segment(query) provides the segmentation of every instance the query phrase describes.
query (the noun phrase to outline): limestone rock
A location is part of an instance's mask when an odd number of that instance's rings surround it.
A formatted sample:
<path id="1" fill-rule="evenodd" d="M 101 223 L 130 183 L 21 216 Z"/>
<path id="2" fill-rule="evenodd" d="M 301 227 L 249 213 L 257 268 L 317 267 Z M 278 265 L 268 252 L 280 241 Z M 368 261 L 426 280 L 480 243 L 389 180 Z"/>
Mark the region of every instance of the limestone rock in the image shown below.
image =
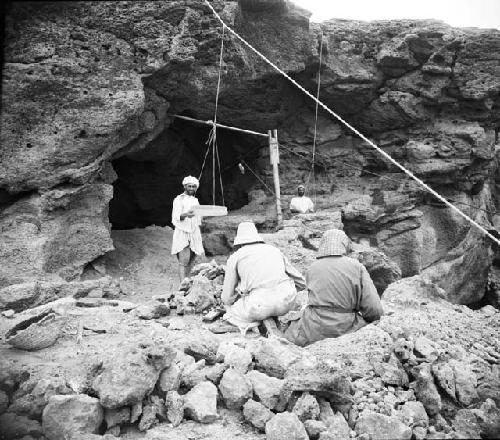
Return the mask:
<path id="1" fill-rule="evenodd" d="M 297 401 L 294 406 L 292 412 L 295 413 L 302 422 L 305 422 L 305 420 L 314 420 L 319 418 L 320 408 L 318 403 L 314 396 L 313 396 L 308 393 L 304 393 Z"/>
<path id="2" fill-rule="evenodd" d="M 269 409 L 275 409 L 279 401 L 283 386 L 284 381 L 267 375 L 258 371 L 253 370 L 247 373 L 246 376 L 251 383 L 254 393 L 260 402 Z"/>
<path id="3" fill-rule="evenodd" d="M 415 426 L 429 427 L 429 418 L 422 403 L 418 401 L 410 401 L 401 406 L 400 410 L 404 420 L 410 420 L 410 425 Z"/>
<path id="4" fill-rule="evenodd" d="M 14 413 L 21 414 L 37 419 L 41 417 L 43 410 L 51 396 L 58 394 L 72 394 L 72 390 L 67 385 L 65 379 L 58 377 L 50 377 L 42 379 L 34 378 L 34 381 L 30 380 L 23 382 L 17 391 L 13 395 L 9 411 Z"/>
<path id="5" fill-rule="evenodd" d="M 372 438 L 390 440 L 396 438 L 410 440 L 413 431 L 407 426 L 405 425 L 395 417 L 386 416 L 382 414 L 367 411 L 362 413 L 358 419 L 355 426 L 355 430 L 358 435 L 368 434 Z"/>
<path id="6" fill-rule="evenodd" d="M 311 440 L 316 440 L 322 432 L 327 431 L 327 427 L 325 423 L 319 420 L 307 420 L 304 422 L 304 426 L 308 435 Z"/>
<path id="7" fill-rule="evenodd" d="M 218 385 L 224 373 L 228 368 L 228 365 L 224 364 L 215 364 L 215 365 L 207 367 L 202 370 L 202 372 L 206 378 L 206 379 L 215 384 Z"/>
<path id="8" fill-rule="evenodd" d="M 216 407 L 217 401 L 217 388 L 210 382 L 203 382 L 197 385 L 184 396 L 184 407 L 187 416 L 196 421 L 202 423 L 210 423 L 218 418 Z"/>
<path id="9" fill-rule="evenodd" d="M 159 377 L 158 384 L 159 389 L 163 392 L 166 393 L 173 390 L 176 391 L 179 387 L 181 379 L 181 372 L 179 367 L 174 363 L 167 368 L 162 371 Z"/>
<path id="10" fill-rule="evenodd" d="M 49 191 L 42 194 L 28 196 L 9 206 L 2 213 L 0 241 L 2 245 L 0 252 L 0 259 L 4 262 L 0 283 L 0 287 L 33 281 L 37 279 L 49 281 L 60 281 L 60 277 L 70 281 L 81 274 L 85 265 L 104 253 L 113 249 L 106 212 L 108 203 L 112 196 L 112 185 L 96 183 L 70 188 Z"/>
<path id="11" fill-rule="evenodd" d="M 351 430 L 346 420 L 343 415 L 339 411 L 333 415 L 333 417 L 329 420 L 329 424 L 326 432 L 320 434 L 320 440 L 322 435 L 329 435 L 324 440 L 331 439 L 341 439 L 345 438 L 346 439 L 350 437 Z"/>
<path id="12" fill-rule="evenodd" d="M 166 412 L 167 418 L 174 427 L 178 426 L 182 422 L 184 415 L 184 398 L 177 393 L 177 391 L 168 391 L 165 398 Z"/>
<path id="13" fill-rule="evenodd" d="M 455 417 L 452 422 L 452 425 L 456 433 L 456 438 L 467 439 L 474 439 L 481 438 L 481 428 L 478 421 L 476 416 L 472 410 L 468 409 L 461 409 L 456 413 Z"/>
<path id="14" fill-rule="evenodd" d="M 476 416 L 478 422 L 481 430 L 481 434 L 483 438 L 495 438 L 500 431 L 500 409 L 498 409 L 493 400 L 487 399 L 481 406 L 479 409 L 472 410 Z"/>
<path id="15" fill-rule="evenodd" d="M 50 440 L 63 440 L 75 432 L 97 433 L 103 420 L 103 409 L 100 404 L 98 399 L 90 397 L 86 395 L 81 394 L 79 395 L 56 395 L 51 397 L 43 412 L 42 420 L 44 435 Z"/>
<path id="16" fill-rule="evenodd" d="M 266 423 L 265 427 L 266 439 L 269 440 L 308 440 L 308 436 L 304 426 L 300 421 L 296 415 L 292 413 L 284 412 L 276 415 Z"/>
<path id="17" fill-rule="evenodd" d="M 196 361 L 204 359 L 207 364 L 213 364 L 217 362 L 217 352 L 219 344 L 216 338 L 204 335 L 195 338 L 191 338 L 188 342 L 187 346 L 185 347 L 184 352 L 189 355 L 194 357 Z"/>
<path id="18" fill-rule="evenodd" d="M 119 285 L 109 277 L 103 277 L 95 280 L 75 281 L 68 282 L 62 281 L 31 281 L 18 284 L 14 284 L 0 289 L 0 310 L 13 308 L 16 312 L 42 305 L 65 297 L 81 298 L 89 296 L 94 291 L 100 291 L 104 297 L 115 297 L 120 295 L 121 289 Z"/>
<path id="19" fill-rule="evenodd" d="M 193 278 L 193 282 L 186 296 L 184 297 L 182 302 L 184 307 L 193 309 L 195 313 L 200 313 L 209 308 L 215 304 L 215 298 L 212 283 L 205 277 L 199 275 Z"/>
<path id="20" fill-rule="evenodd" d="M 38 421 L 29 418 L 25 416 L 15 414 L 10 412 L 7 412 L 0 415 L 0 438 L 13 439 L 25 436 L 32 436 L 36 438 L 40 437 L 42 434 L 42 427 Z M 52 440 L 49 436 L 48 440 Z"/>
<path id="21" fill-rule="evenodd" d="M 232 409 L 238 409 L 242 407 L 246 401 L 252 397 L 252 382 L 239 371 L 232 368 L 230 368 L 225 371 L 219 385 L 219 389 L 223 398 L 227 408 Z"/>
<path id="22" fill-rule="evenodd" d="M 446 292 L 441 288 L 435 284 L 428 281 L 419 276 L 414 276 L 409 278 L 405 278 L 394 283 L 389 286 L 384 293 L 383 298 L 386 302 L 409 306 L 412 305 L 418 305 L 423 302 L 434 301 L 443 301 L 446 297 Z"/>
<path id="23" fill-rule="evenodd" d="M 287 370 L 285 379 L 284 388 L 293 391 L 305 391 L 314 392 L 317 396 L 326 397 L 332 404 L 341 405 L 353 403 L 351 398 L 352 386 L 350 380 L 340 369 L 338 365 L 328 363 L 327 361 L 322 360 L 302 359 Z"/>
<path id="24" fill-rule="evenodd" d="M 252 355 L 246 350 L 237 346 L 231 349 L 225 354 L 224 358 L 224 362 L 228 365 L 242 372 L 243 374 L 247 372 L 252 362 Z"/>
<path id="25" fill-rule="evenodd" d="M 111 409 L 134 404 L 140 402 L 153 390 L 161 371 L 171 364 L 175 355 L 173 350 L 159 343 L 152 344 L 148 343 L 132 343 L 114 348 L 105 358 L 92 383 L 93 388 L 97 394 L 102 405 Z"/>
<path id="26" fill-rule="evenodd" d="M 134 309 L 134 314 L 136 314 L 140 319 L 149 320 L 153 319 L 157 319 L 163 316 L 166 316 L 170 314 L 170 308 L 168 304 L 164 304 L 156 301 L 151 301 L 141 305 Z"/>
<path id="27" fill-rule="evenodd" d="M 417 399 L 424 405 L 425 409 L 430 416 L 436 415 L 440 412 L 442 404 L 440 395 L 434 382 L 431 372 L 431 368 L 429 364 L 420 364 L 417 374 L 415 392 Z"/>
<path id="28" fill-rule="evenodd" d="M 301 352 L 294 346 L 282 344 L 277 339 L 265 339 L 260 345 L 259 349 L 254 354 L 255 364 L 255 368 L 262 371 L 268 375 L 282 379 L 290 366 L 298 360 Z"/>
<path id="29" fill-rule="evenodd" d="M 243 413 L 245 420 L 253 426 L 261 431 L 264 431 L 266 424 L 274 415 L 269 409 L 260 403 L 250 399 L 243 406 Z"/>
<path id="30" fill-rule="evenodd" d="M 129 407 L 125 407 L 117 409 L 110 409 L 104 408 L 104 419 L 106 423 L 106 426 L 108 429 L 121 424 L 130 422 L 130 417 L 131 411 Z"/>
<path id="31" fill-rule="evenodd" d="M 478 394 L 476 389 L 477 385 L 477 379 L 469 364 L 455 360 L 451 360 L 447 362 L 442 361 L 432 364 L 432 371 L 434 376 L 441 387 L 454 400 L 464 405 L 469 405 L 478 399 Z"/>
<path id="32" fill-rule="evenodd" d="M 381 252 L 371 248 L 362 248 L 357 250 L 349 256 L 358 260 L 365 266 L 380 296 L 390 284 L 400 279 L 401 279 L 401 270 L 397 264 Z"/>

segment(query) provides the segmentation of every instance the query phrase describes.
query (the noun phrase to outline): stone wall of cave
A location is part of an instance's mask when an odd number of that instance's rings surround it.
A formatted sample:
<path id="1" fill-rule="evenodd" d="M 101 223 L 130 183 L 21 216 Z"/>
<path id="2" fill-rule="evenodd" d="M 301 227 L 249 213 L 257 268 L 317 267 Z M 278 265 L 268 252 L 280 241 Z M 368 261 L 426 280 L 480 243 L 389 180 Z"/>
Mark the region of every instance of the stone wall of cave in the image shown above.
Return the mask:
<path id="1" fill-rule="evenodd" d="M 111 163 L 118 177 L 113 184 L 113 196 L 109 208 L 109 218 L 113 229 L 143 228 L 149 225 L 171 226 L 171 214 L 173 199 L 183 191 L 181 182 L 185 176 L 192 175 L 198 178 L 203 168 L 197 196 L 201 204 L 214 204 L 226 206 L 230 212 L 236 210 L 248 203 L 248 193 L 255 178 L 248 172 L 242 173 L 237 165 L 242 159 L 253 168 L 259 156 L 259 150 L 268 146 L 266 139 L 221 128 L 217 129 L 217 153 L 215 157 L 215 187 L 214 174 L 213 149 L 206 144 L 212 127 L 174 117 L 170 126 L 144 146 L 141 150 L 114 158 Z M 196 115 L 191 112 L 185 112 L 192 117 Z"/>

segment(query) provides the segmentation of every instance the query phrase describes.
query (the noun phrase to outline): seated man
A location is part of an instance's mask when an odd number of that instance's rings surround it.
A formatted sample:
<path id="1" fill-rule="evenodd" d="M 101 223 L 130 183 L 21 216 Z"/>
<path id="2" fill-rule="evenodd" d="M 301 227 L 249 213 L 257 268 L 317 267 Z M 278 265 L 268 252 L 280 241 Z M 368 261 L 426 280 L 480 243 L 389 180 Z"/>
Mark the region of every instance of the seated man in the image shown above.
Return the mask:
<path id="1" fill-rule="evenodd" d="M 227 260 L 223 290 L 221 298 L 226 307 L 226 312 L 221 323 L 216 323 L 209 328 L 216 333 L 240 330 L 244 334 L 249 329 L 258 326 L 262 320 L 275 316 L 279 316 L 285 314 L 295 306 L 297 291 L 295 285 L 300 289 L 305 288 L 305 281 L 302 275 L 292 266 L 278 248 L 264 243 L 253 222 L 244 222 L 239 224 L 234 244 L 237 249 Z"/>
<path id="2" fill-rule="evenodd" d="M 356 260 L 345 256 L 350 249 L 350 240 L 342 230 L 329 230 L 324 233 L 320 243 L 316 262 L 312 264 L 307 272 L 306 277 L 308 292 L 308 303 L 299 320 L 292 322 L 285 333 L 285 338 L 301 347 L 322 339 L 335 337 L 358 330 L 368 323 L 379 319 L 383 313 L 381 302 L 376 289 L 365 267 Z"/>
<path id="3" fill-rule="evenodd" d="M 305 196 L 305 187 L 301 183 L 297 189 L 298 197 L 291 198 L 290 205 L 290 211 L 293 213 L 303 213 L 314 212 L 314 205 L 312 201 L 309 197 Z"/>

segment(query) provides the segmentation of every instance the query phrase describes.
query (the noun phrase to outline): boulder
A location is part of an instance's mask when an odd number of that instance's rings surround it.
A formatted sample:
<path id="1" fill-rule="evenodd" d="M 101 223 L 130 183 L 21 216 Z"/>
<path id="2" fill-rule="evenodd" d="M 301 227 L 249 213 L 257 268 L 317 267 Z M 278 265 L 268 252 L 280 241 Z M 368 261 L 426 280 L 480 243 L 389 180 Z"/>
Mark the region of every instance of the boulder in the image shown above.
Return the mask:
<path id="1" fill-rule="evenodd" d="M 308 436 L 304 426 L 295 414 L 287 412 L 274 415 L 274 417 L 267 422 L 265 426 L 266 440 L 308 440 Z"/>
<path id="2" fill-rule="evenodd" d="M 109 232 L 109 222 L 106 214 L 109 202 L 112 196 L 112 186 L 104 183 L 90 183 L 76 187 L 50 190 L 40 194 L 33 194 L 20 199 L 6 208 L 0 221 L 0 244 L 0 259 L 3 263 L 3 269 L 0 278 L 0 287 L 33 281 L 37 279 L 49 281 L 72 280 L 81 274 L 86 264 L 114 248 Z"/>
<path id="3" fill-rule="evenodd" d="M 401 279 L 401 271 L 400 267 L 383 253 L 375 249 L 363 247 L 352 252 L 349 256 L 358 260 L 365 266 L 379 294 L 382 295 L 386 288 L 392 283 Z"/>
<path id="4" fill-rule="evenodd" d="M 481 434 L 482 438 L 487 438 L 492 439 L 497 437 L 500 430 L 500 409 L 498 409 L 493 400 L 487 399 L 481 406 L 479 409 L 474 409 L 473 411 L 475 414 L 481 430 Z"/>
<path id="5" fill-rule="evenodd" d="M 175 391 L 168 391 L 165 398 L 166 414 L 167 418 L 174 427 L 178 426 L 182 422 L 184 415 L 184 398 Z"/>
<path id="6" fill-rule="evenodd" d="M 305 420 L 314 420 L 319 418 L 320 412 L 320 408 L 316 398 L 308 393 L 304 393 L 297 401 L 293 407 L 292 412 L 295 413 L 302 422 L 305 422 Z"/>
<path id="7" fill-rule="evenodd" d="M 383 295 L 383 300 L 390 304 L 392 303 L 403 306 L 418 306 L 423 303 L 426 303 L 430 301 L 444 301 L 446 298 L 446 292 L 441 287 L 417 275 L 393 282 L 385 291 Z"/>
<path id="8" fill-rule="evenodd" d="M 7 412 L 0 415 L 0 438 L 5 439 L 13 439 L 20 438 L 24 436 L 31 436 L 37 438 L 42 435 L 42 427 L 39 422 L 22 415 L 18 415 L 10 412 Z M 47 440 L 52 440 L 49 436 Z"/>
<path id="9" fill-rule="evenodd" d="M 258 371 L 253 370 L 247 373 L 246 377 L 250 382 L 253 388 L 253 392 L 257 398 L 263 405 L 272 410 L 275 409 L 279 401 L 284 381 L 267 375 Z"/>
<path id="10" fill-rule="evenodd" d="M 402 439 L 410 440 L 412 435 L 412 430 L 397 418 L 369 411 L 366 411 L 361 414 L 356 423 L 355 430 L 358 436 L 366 434 L 371 438 L 383 440 Z"/>
<path id="11" fill-rule="evenodd" d="M 101 403 L 104 407 L 112 409 L 135 404 L 142 401 L 145 396 L 151 393 L 155 386 L 161 371 L 171 365 L 176 353 L 161 342 L 154 343 L 142 343 L 131 343 L 113 348 L 102 361 L 92 383 L 92 387 L 98 396 Z"/>
<path id="12" fill-rule="evenodd" d="M 223 398 L 227 408 L 232 409 L 238 409 L 242 407 L 246 401 L 252 397 L 252 382 L 239 371 L 232 368 L 230 368 L 225 371 L 219 384 L 219 389 Z"/>
<path id="13" fill-rule="evenodd" d="M 217 389 L 215 385 L 210 382 L 206 381 L 197 385 L 186 394 L 184 396 L 184 406 L 186 415 L 193 420 L 202 423 L 210 423 L 214 421 L 219 417 L 217 413 Z"/>
<path id="14" fill-rule="evenodd" d="M 51 397 L 43 412 L 42 419 L 43 430 L 45 437 L 50 440 L 63 440 L 75 433 L 80 432 L 94 434 L 98 432 L 103 420 L 103 409 L 98 399 L 82 394 L 76 395 L 56 395 Z"/>
<path id="15" fill-rule="evenodd" d="M 243 406 L 243 415 L 246 421 L 259 430 L 264 431 L 266 424 L 274 415 L 270 410 L 259 402 L 249 399 Z"/>

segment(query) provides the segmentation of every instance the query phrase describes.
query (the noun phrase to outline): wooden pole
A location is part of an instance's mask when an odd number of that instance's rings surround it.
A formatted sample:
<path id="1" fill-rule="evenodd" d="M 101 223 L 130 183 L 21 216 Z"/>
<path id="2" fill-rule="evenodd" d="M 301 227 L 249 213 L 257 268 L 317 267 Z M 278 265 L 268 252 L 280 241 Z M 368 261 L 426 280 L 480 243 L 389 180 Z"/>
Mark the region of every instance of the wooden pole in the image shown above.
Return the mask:
<path id="1" fill-rule="evenodd" d="M 263 133 L 256 132 L 251 130 L 248 130 L 216 123 L 215 125 L 220 128 L 222 128 L 230 130 L 244 133 L 257 136 L 268 137 L 268 135 Z M 213 121 L 209 120 L 205 121 L 177 114 L 172 117 L 198 123 L 213 126 Z"/>
<path id="2" fill-rule="evenodd" d="M 283 219 L 281 205 L 279 174 L 278 163 L 279 165 L 279 146 L 277 136 L 277 130 L 269 130 L 268 133 L 269 138 L 270 160 L 272 166 L 273 172 L 273 179 L 276 198 L 277 220 L 277 224 L 279 230 L 283 227 Z"/>

